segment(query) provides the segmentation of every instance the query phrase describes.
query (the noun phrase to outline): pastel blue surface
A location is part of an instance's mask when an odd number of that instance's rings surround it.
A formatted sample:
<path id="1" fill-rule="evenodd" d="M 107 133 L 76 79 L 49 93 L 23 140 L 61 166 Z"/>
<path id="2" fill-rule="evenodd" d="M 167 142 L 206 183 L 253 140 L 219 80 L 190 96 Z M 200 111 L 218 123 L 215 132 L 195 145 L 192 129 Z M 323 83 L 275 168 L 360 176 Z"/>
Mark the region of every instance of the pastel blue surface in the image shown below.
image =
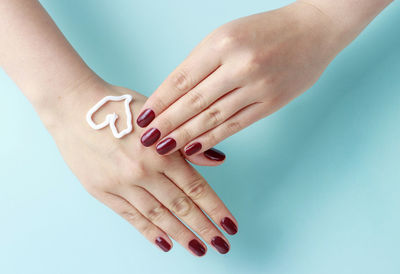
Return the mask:
<path id="1" fill-rule="evenodd" d="M 196 258 L 177 245 L 166 255 L 150 244 L 125 221 L 87 194 L 62 160 L 54 143 L 30 105 L 3 71 L 0 72 L 0 108 L 2 115 L 0 145 L 0 273 L 48 274 L 63 273 L 223 273 L 280 273 L 311 274 L 400 273 L 399 248 L 400 244 L 400 72 L 400 4 L 397 0 L 377 18 L 358 39 L 339 55 L 312 89 L 275 114 L 243 131 L 218 146 L 228 155 L 225 165 L 217 168 L 200 168 L 200 170 L 238 219 L 241 231 L 231 238 L 232 251 L 224 257 L 210 249 L 204 258 Z M 132 88 L 149 95 L 204 36 L 218 26 L 234 18 L 283 6 L 291 1 L 58 1 L 42 0 L 43 4 L 73 45 L 91 67 L 107 81 Z"/>

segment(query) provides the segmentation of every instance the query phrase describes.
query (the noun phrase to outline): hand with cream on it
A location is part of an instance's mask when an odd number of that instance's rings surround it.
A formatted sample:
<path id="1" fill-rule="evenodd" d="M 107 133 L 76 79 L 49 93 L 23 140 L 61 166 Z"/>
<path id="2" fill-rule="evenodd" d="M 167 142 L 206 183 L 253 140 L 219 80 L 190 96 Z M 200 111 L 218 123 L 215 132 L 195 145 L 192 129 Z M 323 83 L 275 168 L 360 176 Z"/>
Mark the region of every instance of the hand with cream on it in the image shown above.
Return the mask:
<path id="1" fill-rule="evenodd" d="M 142 112 L 136 123 L 154 135 L 157 134 L 158 138 L 149 138 L 149 133 L 142 135 L 142 143 L 164 155 L 180 150 L 187 155 L 193 155 L 201 153 L 242 129 L 260 119 L 267 116 L 281 108 L 314 84 L 331 61 L 343 48 L 355 38 L 362 30 L 391 0 L 301 0 L 280 9 L 249 16 L 230 22 L 218 28 L 205 38 L 192 52 L 167 78 L 143 106 Z"/>
<path id="2" fill-rule="evenodd" d="M 0 64 L 32 104 L 42 121 L 53 137 L 67 164 L 88 192 L 124 218 L 135 227 L 150 241 L 165 251 L 169 251 L 172 246 L 171 237 L 196 256 L 203 256 L 207 249 L 201 238 L 222 254 L 228 253 L 230 247 L 228 241 L 217 226 L 231 234 L 237 233 L 237 223 L 231 213 L 204 179 L 178 152 L 162 158 L 155 152 L 144 148 L 141 144 L 139 138 L 143 130 L 136 126 L 127 134 L 117 139 L 108 127 L 96 130 L 87 122 L 87 112 L 106 96 L 132 95 L 132 101 L 129 105 L 132 118 L 136 117 L 146 98 L 138 93 L 125 88 L 118 87 L 105 83 L 88 67 L 65 39 L 38 1 L 14 0 L 2 0 L 0 4 Z M 102 105 L 91 118 L 96 125 L 108 118 L 107 122 L 114 121 L 118 132 L 122 132 L 127 125 L 125 107 L 119 101 Z M 214 162 L 204 156 L 190 157 L 191 161 L 200 164 Z M 198 238 L 185 224 L 200 236 Z M 213 224 L 206 214 L 218 225 Z M 68 200 L 72 197 L 60 197 Z"/>
<path id="3" fill-rule="evenodd" d="M 145 149 L 140 143 L 139 137 L 144 131 L 135 125 L 132 132 L 119 139 L 114 137 L 109 128 L 95 130 L 89 126 L 85 118 L 87 110 L 106 96 L 116 96 L 131 95 L 133 99 L 130 105 L 133 117 L 136 117 L 146 98 L 138 93 L 125 88 L 113 86 L 100 81 L 77 97 L 65 97 L 63 107 L 74 111 L 65 111 L 66 115 L 60 116 L 54 115 L 52 120 L 46 123 L 68 165 L 89 193 L 119 214 L 139 230 L 150 241 L 159 245 L 166 252 L 173 246 L 170 237 L 199 257 L 205 253 L 206 245 L 192 232 L 184 224 L 190 227 L 206 242 L 222 253 L 228 252 L 229 248 L 228 240 L 201 210 L 210 216 L 212 220 L 233 235 L 237 228 L 235 219 L 204 179 L 178 152 L 162 158 L 154 151 Z M 92 115 L 95 123 L 103 121 L 108 114 L 113 113 L 118 114 L 117 127 L 119 132 L 126 127 L 126 117 L 123 102 L 110 102 L 105 104 Z"/>

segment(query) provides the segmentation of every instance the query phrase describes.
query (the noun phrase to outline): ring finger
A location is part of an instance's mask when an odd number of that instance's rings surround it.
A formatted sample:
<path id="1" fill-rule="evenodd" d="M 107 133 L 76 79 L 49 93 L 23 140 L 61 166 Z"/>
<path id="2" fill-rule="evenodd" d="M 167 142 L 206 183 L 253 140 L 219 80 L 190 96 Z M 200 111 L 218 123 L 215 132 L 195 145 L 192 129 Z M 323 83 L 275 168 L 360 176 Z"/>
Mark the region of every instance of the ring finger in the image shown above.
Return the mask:
<path id="1" fill-rule="evenodd" d="M 132 225 L 145 237 L 151 242 L 156 245 L 165 252 L 168 252 L 172 247 L 172 242 L 166 233 L 158 227 L 152 223 L 142 214 L 129 202 L 125 199 L 118 195 L 110 193 L 105 193 L 97 197 L 97 199 L 109 207 Z"/>
<path id="2" fill-rule="evenodd" d="M 150 222 L 159 227 L 184 247 L 197 256 L 203 256 L 206 252 L 207 248 L 197 237 L 164 206 L 157 200 L 146 190 L 138 186 L 133 186 L 125 191 L 125 196 L 129 202 L 135 206 Z"/>

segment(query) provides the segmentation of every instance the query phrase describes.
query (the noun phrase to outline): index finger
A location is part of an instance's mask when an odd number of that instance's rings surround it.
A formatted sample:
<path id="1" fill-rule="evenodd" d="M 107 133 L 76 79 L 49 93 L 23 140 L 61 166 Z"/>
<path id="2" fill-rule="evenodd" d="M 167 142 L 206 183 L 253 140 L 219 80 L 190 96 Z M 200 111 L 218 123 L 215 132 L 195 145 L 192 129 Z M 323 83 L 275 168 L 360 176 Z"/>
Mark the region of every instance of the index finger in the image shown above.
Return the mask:
<path id="1" fill-rule="evenodd" d="M 165 80 L 148 99 L 143 106 L 136 122 L 141 127 L 145 127 L 150 124 L 152 120 L 170 106 L 170 105 L 197 85 L 220 66 L 221 62 L 219 56 L 214 48 L 201 44 L 200 44 Z"/>

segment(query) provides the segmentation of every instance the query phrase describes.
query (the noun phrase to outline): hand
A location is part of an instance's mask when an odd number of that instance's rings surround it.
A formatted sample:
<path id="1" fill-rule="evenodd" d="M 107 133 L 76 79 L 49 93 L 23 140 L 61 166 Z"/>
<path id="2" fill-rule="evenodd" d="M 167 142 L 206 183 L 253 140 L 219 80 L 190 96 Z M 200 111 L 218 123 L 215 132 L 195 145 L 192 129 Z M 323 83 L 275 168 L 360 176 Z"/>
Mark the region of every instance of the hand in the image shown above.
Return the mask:
<path id="1" fill-rule="evenodd" d="M 108 128 L 96 132 L 86 122 L 86 114 L 91 107 L 105 96 L 111 95 L 132 94 L 134 100 L 132 104 L 134 118 L 146 98 L 135 92 L 106 84 L 87 66 L 66 40 L 38 1 L 12 0 L 0 1 L 0 64 L 29 100 L 54 138 L 67 163 L 86 189 L 96 198 L 107 205 L 131 223 L 153 243 L 157 244 L 163 251 L 168 251 L 172 245 L 169 235 L 199 257 L 205 253 L 206 247 L 177 217 L 178 217 L 221 253 L 226 253 L 229 249 L 228 241 L 201 210 L 208 214 L 213 220 L 231 234 L 235 234 L 237 230 L 237 223 L 219 198 L 202 177 L 177 153 L 162 159 L 154 152 L 143 149 L 138 140 L 141 130 L 134 127 L 134 132 L 121 139 L 115 139 Z M 93 117 L 100 122 L 106 114 L 115 111 L 121 117 L 117 121 L 117 128 L 127 123 L 123 119 L 125 112 L 124 107 L 115 108 L 116 104 L 108 103 Z M 202 155 L 198 157 L 188 157 L 192 162 L 205 164 L 215 162 Z"/>
<path id="2" fill-rule="evenodd" d="M 146 129 L 158 132 L 160 137 L 158 140 L 149 140 L 145 135 L 141 136 L 143 145 L 148 146 L 155 144 L 159 154 L 170 154 L 182 148 L 186 155 L 195 155 L 208 149 L 240 130 L 279 109 L 313 85 L 336 54 L 343 48 L 344 42 L 339 35 L 339 31 L 328 17 L 311 4 L 297 2 L 284 8 L 250 16 L 233 21 L 219 28 L 206 37 L 194 50 L 187 59 L 172 72 L 144 105 L 136 124 Z"/>
<path id="3" fill-rule="evenodd" d="M 204 179 L 178 152 L 162 159 L 153 151 L 144 149 L 139 140 L 142 129 L 135 126 L 133 132 L 120 139 L 115 139 L 108 127 L 98 131 L 93 130 L 86 122 L 85 117 L 87 111 L 104 96 L 113 95 L 131 94 L 134 98 L 130 106 L 135 118 L 146 97 L 127 89 L 96 82 L 93 87 L 85 85 L 79 92 L 70 92 L 59 100 L 56 111 L 41 113 L 42 118 L 57 144 L 66 162 L 88 192 L 119 214 L 135 227 L 151 242 L 157 245 L 166 252 L 173 246 L 169 236 L 196 255 L 201 257 L 206 251 L 206 246 L 182 222 L 186 224 L 209 244 L 221 253 L 226 253 L 229 249 L 229 242 L 201 210 L 208 214 L 215 223 L 226 229 L 229 234 L 235 234 L 237 230 L 237 223 L 232 215 Z M 124 107 L 117 102 L 105 104 L 94 117 L 96 123 L 102 121 L 107 113 L 116 112 L 119 116 L 117 126 L 120 130 L 124 129 Z"/>

